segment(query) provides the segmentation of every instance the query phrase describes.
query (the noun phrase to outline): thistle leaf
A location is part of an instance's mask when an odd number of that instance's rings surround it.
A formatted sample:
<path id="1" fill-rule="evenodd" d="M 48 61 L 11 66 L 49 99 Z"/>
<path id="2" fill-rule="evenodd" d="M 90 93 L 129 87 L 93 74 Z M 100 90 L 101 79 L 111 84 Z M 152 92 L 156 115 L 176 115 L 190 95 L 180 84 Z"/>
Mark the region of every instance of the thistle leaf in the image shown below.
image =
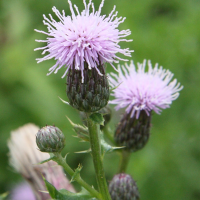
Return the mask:
<path id="1" fill-rule="evenodd" d="M 108 153 L 109 153 L 115 150 L 125 148 L 123 146 L 121 147 L 116 147 L 112 146 L 108 143 L 106 142 L 103 136 L 103 134 L 104 133 L 100 132 L 100 136 L 101 146 L 101 150 L 102 156 L 103 158 L 105 154 Z"/>
<path id="2" fill-rule="evenodd" d="M 49 192 L 49 194 L 52 198 L 54 200 L 59 200 L 57 199 L 62 200 L 96 200 L 96 198 L 92 197 L 83 187 L 82 190 L 78 193 L 73 193 L 68 191 L 64 189 L 60 190 L 58 190 L 50 183 L 43 177 L 43 179 L 45 183 L 46 187 Z"/>
<path id="3" fill-rule="evenodd" d="M 89 141 L 89 139 L 88 128 L 86 126 L 82 126 L 78 124 L 73 123 L 70 119 L 66 116 L 70 123 L 73 127 L 73 128 L 76 133 L 78 138 L 80 138 L 84 141 Z"/>
<path id="4" fill-rule="evenodd" d="M 79 164 L 72 177 L 70 181 L 70 182 L 74 182 L 76 179 L 76 178 L 80 176 L 80 173 L 83 167 L 81 164 Z"/>

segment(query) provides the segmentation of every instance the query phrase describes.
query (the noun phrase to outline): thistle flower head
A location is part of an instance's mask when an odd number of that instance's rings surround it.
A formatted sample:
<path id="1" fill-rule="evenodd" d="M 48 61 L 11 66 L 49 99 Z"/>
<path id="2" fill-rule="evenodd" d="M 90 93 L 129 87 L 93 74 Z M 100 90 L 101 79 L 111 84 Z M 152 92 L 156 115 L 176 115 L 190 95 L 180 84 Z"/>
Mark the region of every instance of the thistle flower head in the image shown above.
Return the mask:
<path id="1" fill-rule="evenodd" d="M 53 58 L 56 60 L 56 64 L 50 68 L 48 75 L 52 73 L 52 72 L 56 73 L 60 68 L 64 67 L 67 69 L 62 77 L 66 75 L 68 70 L 74 68 L 82 72 L 82 83 L 84 80 L 83 74 L 84 66 L 85 61 L 88 65 L 88 69 L 94 68 L 98 71 L 97 66 L 105 63 L 106 62 L 110 63 L 113 67 L 112 62 L 116 63 L 120 60 L 124 60 L 115 55 L 116 53 L 120 53 L 126 56 L 130 56 L 131 51 L 128 49 L 121 49 L 118 43 L 121 41 L 132 41 L 124 39 L 123 38 L 131 34 L 130 30 L 125 30 L 119 31 L 118 28 L 119 24 L 123 23 L 125 19 L 121 17 L 117 17 L 117 12 L 115 12 L 115 6 L 109 15 L 109 16 L 104 15 L 100 15 L 105 0 L 102 0 L 98 10 L 96 12 L 92 0 L 87 4 L 85 0 L 83 0 L 85 8 L 82 12 L 79 12 L 78 7 L 74 4 L 75 12 L 70 0 L 68 0 L 72 16 L 66 16 L 64 10 L 60 13 L 54 6 L 52 9 L 60 21 L 58 22 L 54 20 L 50 13 L 48 19 L 44 14 L 44 19 L 43 23 L 47 26 L 48 31 L 47 32 L 36 30 L 37 32 L 42 33 L 48 36 L 46 40 L 35 40 L 38 42 L 45 42 L 48 44 L 43 47 L 37 48 L 34 50 L 43 50 L 42 55 L 49 53 L 42 58 L 37 59 L 38 63 Z"/>
<path id="2" fill-rule="evenodd" d="M 112 73 L 110 79 L 111 86 L 115 87 L 118 86 L 111 95 L 115 97 L 115 99 L 109 102 L 112 104 L 117 104 L 116 109 L 117 111 L 121 108 L 126 108 L 126 112 L 130 115 L 131 118 L 135 116 L 137 120 L 138 119 L 141 111 L 144 110 L 148 116 L 152 110 L 159 114 L 161 110 L 169 107 L 173 100 L 177 99 L 179 95 L 179 91 L 183 89 L 183 86 L 180 86 L 176 79 L 172 81 L 173 74 L 168 70 L 163 69 L 162 67 L 158 67 L 157 63 L 153 69 L 150 59 L 148 62 L 148 71 L 145 71 L 146 61 L 145 59 L 142 63 L 137 63 L 137 69 L 131 60 L 130 65 L 126 64 L 118 67 L 119 73 L 118 75 Z"/>

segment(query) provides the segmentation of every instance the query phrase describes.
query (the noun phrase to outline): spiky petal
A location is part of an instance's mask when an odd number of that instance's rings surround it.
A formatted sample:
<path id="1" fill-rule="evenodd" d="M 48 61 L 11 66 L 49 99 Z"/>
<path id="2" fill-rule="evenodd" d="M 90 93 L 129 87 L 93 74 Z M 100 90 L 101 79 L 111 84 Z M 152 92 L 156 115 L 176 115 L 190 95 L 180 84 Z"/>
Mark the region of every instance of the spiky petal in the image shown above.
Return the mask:
<path id="1" fill-rule="evenodd" d="M 106 62 L 110 63 L 114 67 L 111 63 L 118 63 L 119 60 L 125 60 L 115 55 L 119 53 L 130 57 L 132 51 L 128 49 L 121 49 L 118 43 L 124 41 L 128 42 L 133 40 L 123 39 L 127 36 L 131 34 L 130 30 L 126 30 L 118 31 L 118 25 L 124 22 L 125 18 L 117 17 L 117 12 L 115 12 L 115 5 L 109 16 L 104 15 L 100 15 L 104 2 L 104 0 L 100 3 L 99 9 L 95 11 L 93 2 L 90 0 L 87 5 L 85 0 L 83 0 L 85 8 L 82 12 L 79 12 L 78 8 L 75 4 L 76 15 L 70 0 L 68 0 L 72 16 L 66 16 L 64 10 L 60 13 L 54 6 L 52 9 L 60 21 L 58 22 L 53 19 L 50 13 L 48 19 L 44 14 L 44 19 L 43 23 L 47 26 L 48 31 L 34 30 L 40 33 L 47 35 L 47 40 L 35 40 L 38 42 L 47 42 L 46 46 L 37 48 L 34 50 L 43 50 L 42 55 L 48 53 L 45 57 L 37 59 L 38 63 L 54 58 L 56 60 L 56 64 L 50 68 L 48 75 L 53 72 L 56 73 L 61 68 L 65 66 L 66 70 L 63 76 L 64 78 L 70 68 L 74 68 L 82 72 L 82 83 L 84 80 L 83 73 L 85 61 L 88 65 L 88 69 L 95 68 L 98 72 L 98 66 L 102 65 Z"/>
<path id="2" fill-rule="evenodd" d="M 146 60 L 144 60 L 143 63 L 138 63 L 136 67 L 133 63 L 133 61 L 131 61 L 130 65 L 126 64 L 118 67 L 118 71 L 119 71 L 118 75 L 111 73 L 110 82 L 111 86 L 116 88 L 111 95 L 116 99 L 109 102 L 112 104 L 116 104 L 116 110 L 119 110 L 121 108 L 126 108 L 126 112 L 130 115 L 131 118 L 135 116 L 137 120 L 138 119 L 141 111 L 144 110 L 148 116 L 152 110 L 159 114 L 161 111 L 161 109 L 169 108 L 171 103 L 176 99 L 177 99 L 179 95 L 179 91 L 183 89 L 183 86 L 180 86 L 176 79 L 172 81 L 173 74 L 168 70 L 163 69 L 162 67 L 158 67 L 157 63 L 153 69 L 150 59 L 148 62 L 148 69 L 149 70 L 145 71 L 146 64 Z"/>

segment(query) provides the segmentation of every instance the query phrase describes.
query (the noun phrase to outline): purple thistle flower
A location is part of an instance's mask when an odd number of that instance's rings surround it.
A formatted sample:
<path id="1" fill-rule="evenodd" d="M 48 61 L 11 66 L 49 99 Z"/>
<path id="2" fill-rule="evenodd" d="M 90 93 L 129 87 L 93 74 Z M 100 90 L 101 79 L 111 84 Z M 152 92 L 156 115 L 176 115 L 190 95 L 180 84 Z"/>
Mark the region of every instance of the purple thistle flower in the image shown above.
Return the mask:
<path id="1" fill-rule="evenodd" d="M 161 110 L 169 107 L 173 100 L 177 99 L 179 95 L 179 91 L 183 89 L 183 86 L 180 86 L 176 79 L 172 81 L 173 74 L 168 70 L 163 69 L 162 67 L 158 67 L 157 63 L 153 69 L 150 59 L 148 62 L 148 70 L 149 71 L 145 72 L 146 60 L 144 60 L 143 63 L 138 63 L 137 70 L 135 66 L 131 60 L 130 66 L 127 64 L 118 67 L 118 71 L 119 71 L 118 75 L 111 73 L 110 82 L 111 86 L 114 87 L 118 86 L 113 92 L 112 96 L 116 98 L 109 103 L 113 104 L 117 104 L 116 109 L 117 111 L 121 108 L 126 108 L 126 113 L 130 114 L 130 118 L 135 117 L 138 119 L 141 111 L 144 110 L 149 117 L 151 111 L 154 110 L 158 115 L 161 111 Z"/>
<path id="2" fill-rule="evenodd" d="M 118 31 L 118 25 L 124 22 L 125 18 L 117 17 L 117 12 L 115 12 L 115 5 L 109 16 L 104 15 L 100 16 L 104 1 L 102 1 L 97 12 L 95 11 L 93 2 L 90 0 L 87 6 L 86 0 L 83 0 L 85 8 L 80 14 L 77 6 L 73 5 L 77 14 L 75 14 L 71 1 L 68 0 L 72 16 L 65 16 L 64 9 L 61 14 L 55 7 L 51 8 L 58 18 L 59 18 L 60 22 L 54 20 L 51 14 L 49 14 L 49 19 L 44 15 L 43 23 L 47 26 L 48 32 L 38 30 L 34 30 L 48 36 L 46 40 L 35 40 L 38 42 L 45 42 L 48 44 L 43 47 L 37 48 L 34 50 L 43 50 L 42 55 L 49 53 L 45 57 L 36 59 L 38 63 L 54 58 L 56 60 L 56 64 L 49 69 L 48 75 L 52 73 L 57 73 L 59 69 L 63 67 L 67 68 L 62 77 L 65 77 L 69 69 L 75 68 L 77 70 L 81 70 L 82 78 L 82 82 L 84 82 L 83 72 L 84 70 L 84 62 L 87 62 L 89 69 L 94 68 L 101 74 L 98 69 L 98 65 L 101 65 L 106 62 L 110 63 L 114 68 L 113 62 L 117 63 L 121 60 L 127 61 L 115 55 L 116 53 L 120 53 L 130 57 L 132 51 L 128 49 L 121 49 L 118 43 L 123 40 L 127 42 L 131 41 L 123 38 L 131 34 L 130 30 L 126 30 Z M 92 10 L 90 13 L 90 6 Z"/>

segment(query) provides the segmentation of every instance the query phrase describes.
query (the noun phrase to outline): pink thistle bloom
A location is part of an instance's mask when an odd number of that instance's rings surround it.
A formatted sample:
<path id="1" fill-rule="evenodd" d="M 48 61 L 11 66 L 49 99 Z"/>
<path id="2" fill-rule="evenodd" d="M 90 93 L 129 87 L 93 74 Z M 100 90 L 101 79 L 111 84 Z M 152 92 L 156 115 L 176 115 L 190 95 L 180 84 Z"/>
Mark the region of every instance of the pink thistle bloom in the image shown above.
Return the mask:
<path id="1" fill-rule="evenodd" d="M 118 67 L 118 75 L 111 73 L 110 82 L 111 86 L 116 88 L 111 95 L 115 97 L 115 99 L 109 102 L 112 104 L 117 104 L 116 109 L 117 111 L 121 108 L 126 108 L 126 112 L 130 115 L 131 118 L 135 116 L 138 119 L 141 111 L 144 110 L 149 117 L 151 111 L 154 110 L 159 115 L 162 109 L 169 108 L 173 100 L 177 99 L 179 95 L 179 91 L 183 89 L 183 86 L 180 86 L 176 79 L 172 81 L 173 74 L 168 70 L 163 69 L 162 67 L 158 67 L 157 63 L 153 69 L 150 59 L 148 62 L 148 70 L 149 71 L 145 72 L 146 60 L 144 60 L 143 63 L 138 63 L 136 68 L 131 60 L 130 66 L 127 64 Z"/>
<path id="2" fill-rule="evenodd" d="M 116 53 L 120 53 L 131 58 L 131 50 L 127 49 L 121 49 L 118 43 L 122 41 L 130 42 L 131 41 L 123 38 L 131 34 L 130 30 L 126 30 L 118 31 L 118 25 L 124 22 L 125 18 L 117 17 L 118 12 L 115 12 L 115 5 L 109 16 L 104 15 L 100 16 L 104 1 L 102 1 L 97 12 L 95 9 L 92 0 L 87 5 L 85 0 L 83 0 L 85 8 L 80 14 L 77 6 L 75 4 L 76 15 L 75 13 L 70 0 L 68 0 L 72 16 L 65 16 L 64 9 L 61 14 L 54 6 L 52 9 L 60 21 L 58 22 L 54 20 L 50 13 L 48 18 L 44 15 L 43 23 L 47 26 L 48 32 L 38 30 L 34 30 L 48 36 L 46 40 L 35 40 L 38 42 L 45 42 L 48 44 L 43 47 L 37 48 L 34 50 L 43 50 L 42 55 L 49 53 L 45 57 L 36 59 L 38 63 L 54 58 L 56 60 L 56 64 L 49 69 L 48 75 L 54 72 L 55 73 L 64 66 L 66 70 L 62 77 L 65 77 L 69 69 L 75 68 L 77 70 L 81 70 L 82 76 L 82 82 L 84 82 L 83 72 L 84 70 L 84 61 L 88 64 L 88 69 L 94 68 L 101 74 L 98 69 L 98 65 L 101 65 L 106 62 L 110 63 L 114 67 L 113 63 L 117 63 L 121 60 L 128 61 L 117 56 Z M 89 10 L 91 6 L 92 11 Z"/>

